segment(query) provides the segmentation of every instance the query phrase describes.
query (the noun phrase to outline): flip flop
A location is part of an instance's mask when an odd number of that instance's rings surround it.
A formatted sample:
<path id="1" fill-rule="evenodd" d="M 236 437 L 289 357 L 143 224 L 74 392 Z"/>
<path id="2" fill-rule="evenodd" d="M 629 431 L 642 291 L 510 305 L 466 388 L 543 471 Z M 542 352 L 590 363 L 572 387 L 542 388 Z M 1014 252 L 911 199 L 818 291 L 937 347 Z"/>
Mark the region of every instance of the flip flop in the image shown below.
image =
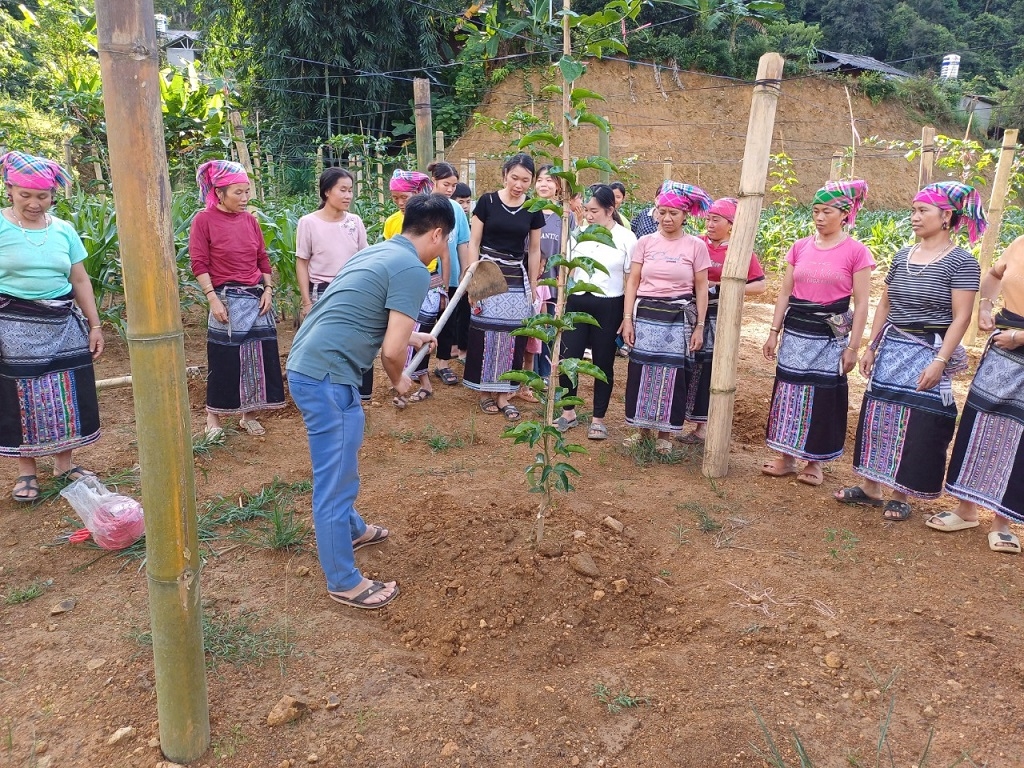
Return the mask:
<path id="1" fill-rule="evenodd" d="M 841 497 L 833 497 L 840 503 L 854 505 L 862 505 L 874 507 L 881 507 L 885 503 L 883 499 L 871 497 L 859 486 L 845 487 L 840 491 Z"/>
<path id="2" fill-rule="evenodd" d="M 256 419 L 247 419 L 245 420 L 240 420 L 239 425 L 245 432 L 251 436 L 262 436 L 266 434 L 265 428 Z"/>
<path id="3" fill-rule="evenodd" d="M 357 595 L 351 598 L 347 598 L 342 596 L 338 593 L 327 591 L 330 598 L 344 605 L 360 609 L 373 610 L 383 608 L 395 600 L 399 594 L 399 589 L 396 583 L 393 593 L 389 597 L 382 601 L 373 603 L 367 603 L 366 600 L 373 595 L 385 589 L 387 584 L 377 581 L 373 581 L 372 585 Z"/>
<path id="4" fill-rule="evenodd" d="M 419 403 L 431 398 L 435 395 L 432 390 L 425 390 L 421 388 L 406 399 L 410 403 Z"/>
<path id="5" fill-rule="evenodd" d="M 12 498 L 16 501 L 22 503 L 32 503 L 38 499 L 40 491 L 36 474 L 17 477 L 14 489 L 12 491 Z M 21 486 L 21 493 L 19 493 L 19 486 Z"/>
<path id="6" fill-rule="evenodd" d="M 68 470 L 59 474 L 57 479 L 65 483 L 70 483 L 78 480 L 83 477 L 94 476 L 94 473 L 84 469 L 83 467 L 77 465 L 72 467 Z"/>
<path id="7" fill-rule="evenodd" d="M 1011 533 L 1007 533 L 995 531 L 988 532 L 988 539 L 989 547 L 992 551 L 1010 554 L 1019 554 L 1021 551 L 1021 545 L 1017 536 Z"/>
<path id="8" fill-rule="evenodd" d="M 357 543 L 353 541 L 353 552 L 365 547 L 378 544 L 383 542 L 389 538 L 389 530 L 383 527 L 371 524 L 366 527 L 373 531 L 372 535 L 368 538 Z"/>
<path id="9" fill-rule="evenodd" d="M 926 526 L 939 531 L 948 532 L 953 532 L 977 527 L 980 524 L 978 520 L 970 521 L 962 519 L 955 511 L 945 511 L 931 516 L 925 522 Z"/>
<path id="10" fill-rule="evenodd" d="M 908 520 L 911 516 L 912 510 L 911 506 L 907 503 L 894 500 L 890 500 L 885 505 L 883 513 L 883 520 L 887 522 L 900 522 Z"/>
<path id="11" fill-rule="evenodd" d="M 796 480 L 802 483 L 813 487 L 817 487 L 821 485 L 823 481 L 823 474 L 821 468 L 816 471 L 817 472 L 805 470 L 797 474 Z"/>
<path id="12" fill-rule="evenodd" d="M 508 404 L 502 407 L 498 407 L 499 412 L 501 412 L 509 422 L 516 422 L 520 420 L 521 414 L 519 410 L 512 404 Z"/>
<path id="13" fill-rule="evenodd" d="M 449 368 L 434 367 L 434 374 L 440 379 L 442 383 L 448 386 L 453 386 L 459 384 L 459 377 Z"/>
<path id="14" fill-rule="evenodd" d="M 394 407 L 399 410 L 405 409 L 410 399 L 401 395 L 397 395 L 392 399 L 392 403 Z"/>
<path id="15" fill-rule="evenodd" d="M 787 470 L 780 470 L 776 468 L 776 462 L 779 459 L 774 459 L 764 463 L 761 470 L 762 473 L 769 476 L 779 478 L 797 474 L 797 468 L 795 463 Z"/>

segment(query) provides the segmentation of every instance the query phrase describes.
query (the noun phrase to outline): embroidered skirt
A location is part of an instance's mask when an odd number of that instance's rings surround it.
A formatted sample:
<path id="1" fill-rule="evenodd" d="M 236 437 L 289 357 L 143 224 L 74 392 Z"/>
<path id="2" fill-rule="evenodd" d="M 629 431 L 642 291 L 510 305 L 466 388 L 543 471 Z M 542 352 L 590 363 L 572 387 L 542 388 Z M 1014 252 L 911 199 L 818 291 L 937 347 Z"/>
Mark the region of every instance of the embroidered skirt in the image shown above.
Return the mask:
<path id="1" fill-rule="evenodd" d="M 522 327 L 523 321 L 533 315 L 532 297 L 528 295 L 528 281 L 525 264 L 522 259 L 506 259 L 485 253 L 480 258 L 497 264 L 506 280 L 508 292 L 484 299 L 472 311 L 469 326 L 469 336 L 463 382 L 468 388 L 481 392 L 510 393 L 517 391 L 518 384 L 500 379 L 501 375 L 522 368 L 528 337 L 511 335 L 512 330 Z"/>
<path id="2" fill-rule="evenodd" d="M 840 372 L 842 354 L 848 345 L 848 336 L 838 337 L 822 316 L 848 315 L 849 299 L 829 305 L 821 305 L 805 302 L 798 306 L 793 299 L 784 323 L 784 333 L 778 350 L 776 374 L 765 439 L 769 448 L 805 461 L 830 461 L 842 455 L 846 438 L 848 403 L 848 377 Z"/>
<path id="3" fill-rule="evenodd" d="M 935 333 L 923 339 L 890 325 L 880 335 L 871 379 L 863 399 L 856 437 L 854 456 L 854 472 L 895 490 L 920 498 L 936 498 L 941 494 L 945 472 L 947 451 L 956 427 L 957 411 L 948 374 L 932 389 L 918 393 L 917 383 L 921 373 L 933 361 L 942 341 Z M 950 374 L 966 368 L 966 356 L 961 346 L 946 369 Z"/>
<path id="4" fill-rule="evenodd" d="M 432 276 L 430 287 L 419 310 L 413 332 L 432 333 L 435 325 L 441 313 L 441 304 L 442 290 L 439 276 Z M 428 352 L 415 372 L 409 374 L 413 379 L 428 374 L 429 368 L 430 355 Z M 405 366 L 408 366 L 417 352 L 415 348 L 409 345 Z M 448 295 L 446 290 L 443 295 Z"/>
<path id="5" fill-rule="evenodd" d="M 625 400 L 626 423 L 635 427 L 653 429 L 663 432 L 679 432 L 683 427 L 691 378 L 694 372 L 694 358 L 689 348 L 697 317 L 696 307 L 690 295 L 674 298 L 638 298 L 634 308 L 633 326 L 635 334 L 635 342 L 629 354 Z"/>
<path id="6" fill-rule="evenodd" d="M 0 456 L 17 457 L 41 457 L 79 448 L 97 441 L 100 436 L 99 412 L 93 364 L 89 346 L 88 324 L 69 298 L 50 301 L 29 301 L 0 296 Z"/>
<path id="7" fill-rule="evenodd" d="M 1024 523 L 1024 348 L 1007 351 L 990 344 L 980 364 L 970 389 L 959 424 L 945 484 L 946 491 L 955 497 L 976 503 L 1018 523 Z"/>
<path id="8" fill-rule="evenodd" d="M 714 304 L 709 301 L 704 330 L 704 341 L 701 350 L 694 354 L 694 370 L 690 379 L 687 397 L 685 420 L 698 423 L 706 423 L 708 418 L 714 346 L 717 328 L 717 299 Z"/>
<path id="9" fill-rule="evenodd" d="M 259 307 L 261 291 L 258 287 L 230 287 L 219 288 L 217 294 L 228 310 L 228 323 L 220 323 L 209 314 L 207 352 L 208 358 L 207 411 L 219 414 L 235 414 L 283 407 L 285 402 L 282 372 L 279 355 L 275 320 L 272 310 L 260 316 Z"/>

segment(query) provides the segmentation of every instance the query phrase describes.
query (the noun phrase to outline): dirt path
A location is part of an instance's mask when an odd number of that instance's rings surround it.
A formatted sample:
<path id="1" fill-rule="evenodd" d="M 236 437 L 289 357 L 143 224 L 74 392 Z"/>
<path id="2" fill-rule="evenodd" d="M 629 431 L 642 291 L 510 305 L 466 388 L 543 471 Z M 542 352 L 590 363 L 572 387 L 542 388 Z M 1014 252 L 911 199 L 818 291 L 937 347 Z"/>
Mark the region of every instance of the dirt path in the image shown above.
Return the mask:
<path id="1" fill-rule="evenodd" d="M 760 355 L 771 307 L 756 303 L 748 307 L 731 473 L 715 484 L 700 476 L 700 456 L 685 453 L 679 463 L 640 467 L 611 439 L 581 459 L 579 490 L 562 501 L 548 523 L 545 556 L 530 544 L 534 498 L 525 493 L 526 452 L 499 438 L 501 422 L 478 412 L 469 390 L 442 387 L 433 401 L 397 412 L 388 404 L 368 408 L 360 510 L 366 518 L 393 528 L 392 541 L 357 555 L 368 575 L 399 579 L 404 595 L 383 614 L 357 613 L 327 601 L 311 538 L 300 552 L 277 552 L 230 540 L 216 540 L 207 554 L 201 586 L 207 611 L 230 621 L 241 617 L 293 648 L 291 655 L 236 666 L 222 661 L 208 675 L 214 747 L 198 764 L 208 766 L 487 766 L 761 766 L 750 744 L 765 748 L 755 708 L 793 764 L 792 731 L 797 733 L 817 766 L 874 765 L 880 726 L 892 706 L 888 742 L 897 766 L 916 765 L 933 730 L 928 765 L 946 766 L 967 753 L 975 765 L 1024 765 L 1021 559 L 989 553 L 982 528 L 944 536 L 923 527 L 923 515 L 950 503 L 919 504 L 908 524 L 883 524 L 878 512 L 840 506 L 828 494 L 853 478 L 848 457 L 830 465 L 820 490 L 759 474 L 772 371 Z M 61 500 L 26 509 L 5 495 L 0 502 L 7 523 L 0 558 L 0 594 L 52 579 L 41 598 L 0 607 L 0 764 L 20 766 L 153 766 L 159 761 L 151 654 L 137 636 L 148 629 L 145 576 L 139 563 L 82 546 L 50 546 L 69 526 L 70 508 Z M 265 418 L 266 438 L 235 435 L 198 466 L 199 501 L 257 490 L 276 476 L 289 483 L 310 478 L 302 420 L 291 406 Z M 78 458 L 103 475 L 130 468 L 136 460 L 130 391 L 113 389 L 100 396 L 105 438 Z M 299 721 L 270 729 L 266 714 L 285 693 L 306 699 L 312 711 Z M 102 377 L 127 373 L 125 350 L 114 345 L 99 367 Z M 621 363 L 609 424 L 621 423 L 625 366 Z M 190 364 L 203 363 L 203 335 L 192 328 L 187 348 Z M 583 577 L 570 562 L 580 552 L 591 555 L 599 575 Z M 78 600 L 72 611 L 51 617 L 50 607 L 67 597 Z M 193 420 L 201 424 L 202 391 L 192 384 Z M 456 446 L 432 453 L 430 435 L 442 435 Z M 125 725 L 136 733 L 113 747 L 106 740 Z M 626 525 L 621 535 L 601 524 L 607 515 Z M 863 381 L 854 376 L 852 401 L 859 404 Z M 308 493 L 295 503 L 308 524 Z M 14 468 L 5 464 L 4 489 L 13 482 Z"/>

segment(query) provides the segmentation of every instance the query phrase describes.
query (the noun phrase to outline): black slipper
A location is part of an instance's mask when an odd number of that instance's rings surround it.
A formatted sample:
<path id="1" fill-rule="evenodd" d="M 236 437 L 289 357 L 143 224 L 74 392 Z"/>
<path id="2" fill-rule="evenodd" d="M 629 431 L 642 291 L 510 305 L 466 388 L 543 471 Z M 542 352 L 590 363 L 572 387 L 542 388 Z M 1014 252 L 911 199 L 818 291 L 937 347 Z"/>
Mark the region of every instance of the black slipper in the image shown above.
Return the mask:
<path id="1" fill-rule="evenodd" d="M 891 500 L 885 504 L 883 515 L 883 520 L 890 522 L 899 522 L 908 520 L 911 517 L 912 509 L 909 503 Z"/>
<path id="2" fill-rule="evenodd" d="M 840 491 L 841 497 L 835 497 L 839 503 L 855 505 L 863 505 L 875 507 L 880 507 L 884 505 L 884 500 L 867 495 L 863 488 L 858 486 L 844 488 Z"/>
<path id="3" fill-rule="evenodd" d="M 459 377 L 449 368 L 435 367 L 434 374 L 440 379 L 442 383 L 448 386 L 456 386 L 459 382 Z"/>
<path id="4" fill-rule="evenodd" d="M 373 595 L 385 589 L 387 584 L 374 580 L 371 586 L 352 598 L 346 598 L 337 593 L 328 591 L 329 596 L 335 601 L 348 606 L 361 609 L 373 610 L 385 607 L 398 597 L 399 593 L 398 585 L 396 584 L 393 592 L 389 597 L 382 601 L 373 603 L 367 603 L 366 600 Z"/>

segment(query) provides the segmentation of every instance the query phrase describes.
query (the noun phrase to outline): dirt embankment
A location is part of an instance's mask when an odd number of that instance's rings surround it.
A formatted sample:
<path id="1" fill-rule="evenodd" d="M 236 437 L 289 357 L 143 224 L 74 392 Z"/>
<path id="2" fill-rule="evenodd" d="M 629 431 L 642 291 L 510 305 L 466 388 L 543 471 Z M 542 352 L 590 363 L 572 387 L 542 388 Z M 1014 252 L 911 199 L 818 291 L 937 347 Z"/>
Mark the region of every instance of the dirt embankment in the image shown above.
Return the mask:
<path id="1" fill-rule="evenodd" d="M 625 163 L 639 199 L 651 196 L 668 172 L 674 179 L 700 185 L 715 197 L 736 194 L 744 149 L 752 89 L 747 83 L 727 78 L 607 61 L 592 63 L 578 85 L 602 94 L 606 99 L 591 106 L 611 121 L 610 154 L 617 164 Z M 793 190 L 800 201 L 808 203 L 815 190 L 828 178 L 833 152 L 846 150 L 851 144 L 850 108 L 842 84 L 816 75 L 785 79 L 779 99 L 771 152 L 790 155 L 799 184 Z M 856 175 L 870 182 L 869 209 L 906 207 L 917 188 L 918 166 L 906 161 L 903 152 L 858 145 L 854 165 Z M 490 118 L 506 119 L 516 109 L 555 121 L 560 110 L 560 97 L 540 93 L 547 82 L 542 73 L 533 73 L 526 85 L 523 73 L 516 73 L 490 91 L 479 112 Z M 864 96 L 851 97 L 856 130 L 862 139 L 874 136 L 889 140 L 912 140 L 920 137 L 922 125 L 904 106 L 891 101 L 876 105 Z M 501 155 L 507 154 L 510 139 L 486 126 L 475 126 L 450 147 L 447 157 L 457 163 L 476 157 L 477 193 L 498 187 Z M 572 136 L 573 155 L 597 153 L 597 128 L 586 126 Z"/>

